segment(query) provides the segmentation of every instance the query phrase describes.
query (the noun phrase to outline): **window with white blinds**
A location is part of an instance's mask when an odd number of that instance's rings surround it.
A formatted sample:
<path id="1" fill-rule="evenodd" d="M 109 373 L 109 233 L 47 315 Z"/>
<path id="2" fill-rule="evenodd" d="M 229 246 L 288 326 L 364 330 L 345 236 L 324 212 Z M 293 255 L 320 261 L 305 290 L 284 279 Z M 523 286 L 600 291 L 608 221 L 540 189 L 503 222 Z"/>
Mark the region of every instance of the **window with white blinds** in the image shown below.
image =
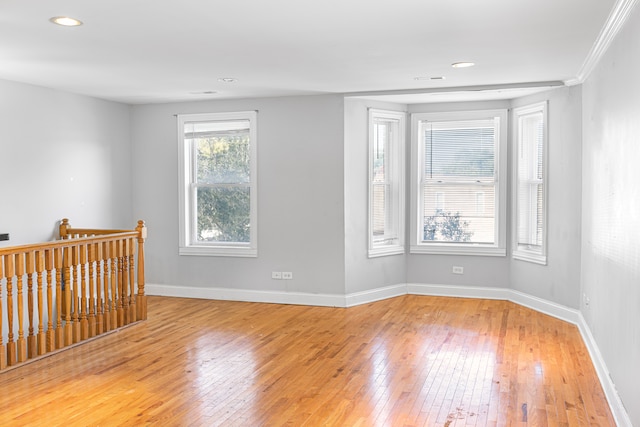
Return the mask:
<path id="1" fill-rule="evenodd" d="M 503 179 L 506 163 L 503 154 L 506 136 L 506 112 L 502 110 L 444 113 L 424 113 L 412 115 L 412 165 L 413 187 L 412 196 L 416 199 L 412 204 L 413 239 L 410 250 L 414 253 L 459 253 L 485 255 L 505 255 L 505 194 L 506 184 Z"/>
<path id="2" fill-rule="evenodd" d="M 513 254 L 514 258 L 542 264 L 546 264 L 546 190 L 547 186 L 546 177 L 546 153 L 547 149 L 546 126 L 547 106 L 546 102 L 514 109 L 515 155 L 514 169 L 515 181 L 515 224 Z"/>
<path id="3" fill-rule="evenodd" d="M 399 254 L 404 253 L 404 145 L 405 113 L 370 109 L 369 116 L 369 257 Z"/>

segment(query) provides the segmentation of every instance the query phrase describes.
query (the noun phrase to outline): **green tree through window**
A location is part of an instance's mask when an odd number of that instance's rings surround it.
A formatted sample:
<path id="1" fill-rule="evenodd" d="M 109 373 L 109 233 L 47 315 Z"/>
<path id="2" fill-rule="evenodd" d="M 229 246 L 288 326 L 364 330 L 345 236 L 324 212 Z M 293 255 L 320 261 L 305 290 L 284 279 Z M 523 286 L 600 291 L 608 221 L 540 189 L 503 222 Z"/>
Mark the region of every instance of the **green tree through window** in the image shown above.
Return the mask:
<path id="1" fill-rule="evenodd" d="M 197 148 L 197 214 L 197 241 L 244 242 L 249 242 L 250 236 L 250 197 L 248 185 L 250 177 L 250 166 L 249 139 L 247 132 L 204 138 L 196 140 Z"/>

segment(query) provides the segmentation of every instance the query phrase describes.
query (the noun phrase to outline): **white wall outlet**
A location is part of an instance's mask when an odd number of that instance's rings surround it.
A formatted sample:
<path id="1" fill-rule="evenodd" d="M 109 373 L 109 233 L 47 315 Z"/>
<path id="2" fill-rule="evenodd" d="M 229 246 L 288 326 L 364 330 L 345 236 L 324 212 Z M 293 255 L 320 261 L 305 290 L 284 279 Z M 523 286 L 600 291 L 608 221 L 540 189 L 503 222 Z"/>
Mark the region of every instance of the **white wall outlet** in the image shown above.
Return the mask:
<path id="1" fill-rule="evenodd" d="M 280 280 L 283 278 L 282 272 L 277 272 L 273 271 L 272 274 L 271 278 L 273 279 Z"/>
<path id="2" fill-rule="evenodd" d="M 292 280 L 293 278 L 293 273 L 291 272 L 282 272 L 282 279 L 285 280 Z"/>
<path id="3" fill-rule="evenodd" d="M 457 274 L 461 275 L 464 274 L 464 268 L 461 266 L 453 266 L 452 268 L 452 272 L 453 274 Z"/>

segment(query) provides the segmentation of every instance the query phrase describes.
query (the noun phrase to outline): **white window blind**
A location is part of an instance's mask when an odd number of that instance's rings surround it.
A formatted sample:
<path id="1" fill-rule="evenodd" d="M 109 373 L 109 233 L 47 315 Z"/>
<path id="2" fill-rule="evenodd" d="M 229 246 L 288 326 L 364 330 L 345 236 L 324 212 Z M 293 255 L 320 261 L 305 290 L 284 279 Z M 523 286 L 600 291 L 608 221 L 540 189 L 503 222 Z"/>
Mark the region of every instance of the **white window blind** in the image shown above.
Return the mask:
<path id="1" fill-rule="evenodd" d="M 369 256 L 391 255 L 404 252 L 403 236 L 404 172 L 404 113 L 370 109 L 369 114 Z"/>
<path id="2" fill-rule="evenodd" d="M 500 121 L 496 118 L 477 120 L 437 122 L 423 122 L 421 127 L 424 146 L 423 205 L 423 242 L 462 243 L 495 243 L 496 236 L 495 231 L 496 219 L 494 205 L 497 184 L 495 168 L 496 137 Z M 483 203 L 483 209 L 479 210 L 478 193 L 484 193 L 487 201 Z"/>
<path id="3" fill-rule="evenodd" d="M 546 215 L 546 134 L 545 129 L 546 103 L 515 109 L 516 124 L 515 128 L 517 149 L 516 158 L 516 205 L 514 257 L 540 263 L 546 263 L 546 246 L 545 237 Z"/>
<path id="4" fill-rule="evenodd" d="M 505 255 L 504 193 L 506 189 L 505 182 L 500 180 L 506 166 L 502 152 L 506 125 L 506 112 L 502 110 L 444 113 L 417 113 L 412 116 L 414 164 L 417 171 L 414 175 L 416 186 L 415 196 L 418 200 L 411 207 L 416 217 L 412 217 L 414 241 L 411 248 L 413 253 L 462 253 L 484 255 Z"/>

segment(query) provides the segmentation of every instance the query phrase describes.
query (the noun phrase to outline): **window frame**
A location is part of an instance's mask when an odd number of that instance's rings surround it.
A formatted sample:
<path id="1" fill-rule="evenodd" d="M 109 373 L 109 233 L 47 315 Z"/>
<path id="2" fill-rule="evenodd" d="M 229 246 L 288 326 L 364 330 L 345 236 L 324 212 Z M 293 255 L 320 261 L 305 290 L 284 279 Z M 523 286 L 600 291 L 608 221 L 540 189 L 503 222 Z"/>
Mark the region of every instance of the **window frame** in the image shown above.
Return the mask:
<path id="1" fill-rule="evenodd" d="M 258 199 L 257 172 L 257 111 L 240 111 L 235 112 L 183 114 L 176 115 L 177 119 L 179 174 L 179 255 L 194 256 L 258 257 L 258 218 L 257 203 Z M 248 243 L 238 242 L 223 242 L 201 243 L 195 242 L 193 238 L 193 231 L 196 219 L 195 194 L 197 187 L 195 180 L 195 169 L 196 155 L 194 146 L 185 138 L 184 133 L 185 124 L 192 123 L 235 121 L 249 120 L 249 175 L 249 214 L 250 232 Z"/>
<path id="2" fill-rule="evenodd" d="M 401 254 L 405 253 L 404 237 L 405 233 L 405 152 L 406 128 L 406 113 L 402 112 L 369 108 L 368 113 L 368 213 L 368 258 Z M 390 203 L 385 205 L 385 218 L 391 217 L 391 233 L 388 234 L 385 226 L 384 236 L 381 242 L 374 238 L 374 161 L 376 138 L 374 126 L 377 119 L 384 119 L 397 122 L 393 140 L 388 142 L 388 146 L 385 150 L 385 156 L 389 155 L 389 160 L 391 171 L 388 177 L 385 170 L 385 184 L 389 184 L 390 192 Z M 391 239 L 393 243 L 384 243 Z"/>
<path id="3" fill-rule="evenodd" d="M 513 139 L 514 143 L 513 158 L 513 203 L 512 258 L 542 265 L 547 265 L 548 233 L 548 170 L 548 100 L 513 109 Z M 542 245 L 536 246 L 519 242 L 520 209 L 519 198 L 520 177 L 519 172 L 521 149 L 525 141 L 522 141 L 522 130 L 521 121 L 525 118 L 538 114 L 542 115 L 543 130 L 542 135 L 542 176 L 540 184 L 542 185 Z M 532 228 L 530 223 L 528 228 Z"/>
<path id="4" fill-rule="evenodd" d="M 506 256 L 507 188 L 507 162 L 508 116 L 506 109 L 416 113 L 411 114 L 411 211 L 410 254 L 434 254 L 457 255 L 490 256 Z M 423 231 L 424 199 L 423 195 L 424 153 L 424 146 L 419 139 L 421 122 L 428 121 L 436 122 L 447 121 L 459 121 L 499 118 L 498 132 L 494 158 L 495 162 L 494 180 L 495 184 L 495 213 L 494 244 L 480 243 L 424 242 L 421 237 Z"/>

